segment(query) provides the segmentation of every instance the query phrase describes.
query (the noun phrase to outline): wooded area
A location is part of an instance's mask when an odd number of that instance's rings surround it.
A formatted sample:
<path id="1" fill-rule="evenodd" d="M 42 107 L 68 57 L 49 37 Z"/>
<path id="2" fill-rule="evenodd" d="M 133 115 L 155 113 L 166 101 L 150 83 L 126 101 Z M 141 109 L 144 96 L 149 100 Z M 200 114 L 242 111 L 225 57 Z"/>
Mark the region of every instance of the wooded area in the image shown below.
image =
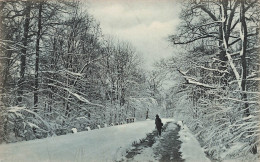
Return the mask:
<path id="1" fill-rule="evenodd" d="M 82 131 L 124 123 L 136 120 L 154 119 L 156 113 L 182 121 L 190 128 L 199 140 L 209 157 L 215 160 L 222 160 L 226 158 L 243 157 L 247 158 L 249 154 L 258 154 L 259 138 L 259 83 L 260 79 L 259 74 L 259 42 L 260 2 L 256 0 L 188 0 L 181 3 L 180 22 L 177 30 L 169 34 L 168 41 L 175 49 L 171 58 L 161 60 L 155 63 L 155 70 L 144 70 L 143 60 L 137 50 L 131 43 L 119 40 L 111 36 L 104 35 L 98 21 L 85 10 L 81 8 L 82 2 L 53 0 L 35 1 L 0 1 L 0 8 L 0 54 L 0 80 L 0 143 L 8 143 L 70 133 L 72 128 Z M 162 88 L 166 80 L 172 84 L 166 88 Z"/>
<path id="2" fill-rule="evenodd" d="M 173 87 L 167 100 L 175 102 L 175 108 L 171 110 L 178 116 L 183 118 L 198 136 L 206 150 L 208 154 L 217 160 L 222 160 L 221 153 L 227 152 L 238 145 L 238 150 L 232 152 L 228 156 L 243 155 L 247 155 L 249 152 L 256 153 L 259 142 L 259 59 L 259 20 L 260 16 L 259 7 L 259 1 L 234 0 L 221 0 L 217 1 L 186 1 L 183 5 L 180 17 L 181 21 L 177 33 L 168 38 L 176 48 L 186 49 L 174 57 L 169 61 L 161 61 L 161 68 L 166 68 L 183 79 L 180 79 L 183 86 Z M 180 95 L 181 99 L 175 97 Z M 185 103 L 188 99 L 189 103 Z"/>
<path id="3" fill-rule="evenodd" d="M 90 15 L 81 9 L 81 3 L 70 1 L 1 1 L 1 57 L 1 104 L 0 141 L 7 143 L 69 133 L 72 128 L 76 128 L 80 131 L 102 127 L 111 124 L 125 123 L 127 117 L 133 117 L 139 119 L 147 119 L 150 115 L 154 117 L 159 108 L 158 102 L 160 98 L 157 88 L 150 77 L 145 73 L 141 66 L 142 61 L 134 47 L 130 43 L 121 41 L 114 38 L 103 35 L 98 22 Z"/>

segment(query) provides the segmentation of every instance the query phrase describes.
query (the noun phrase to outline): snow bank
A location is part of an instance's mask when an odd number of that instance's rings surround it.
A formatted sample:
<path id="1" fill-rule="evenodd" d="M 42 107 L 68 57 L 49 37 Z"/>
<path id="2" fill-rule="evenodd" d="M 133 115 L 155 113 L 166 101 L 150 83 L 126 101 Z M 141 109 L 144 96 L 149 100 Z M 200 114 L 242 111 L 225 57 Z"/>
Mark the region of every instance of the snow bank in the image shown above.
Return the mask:
<path id="1" fill-rule="evenodd" d="M 210 161 L 206 156 L 204 152 L 196 138 L 193 135 L 186 125 L 183 124 L 182 121 L 178 121 L 177 123 L 181 128 L 179 132 L 180 138 L 180 139 L 182 142 L 180 150 L 182 153 L 182 158 L 185 159 L 185 162 L 210 162 Z"/>
<path id="2" fill-rule="evenodd" d="M 75 134 L 72 134 L 42 139 L 9 144 L 0 145 L 0 161 L 24 161 L 28 162 L 43 161 L 95 161 L 99 162 L 104 161 L 115 161 L 120 159 L 127 149 L 131 147 L 132 143 L 146 137 L 146 134 L 152 132 L 155 128 L 154 124 L 154 120 L 146 120 L 148 121 L 137 122 L 129 124 L 97 129 L 90 131 L 79 132 Z M 172 121 L 171 119 L 162 119 L 163 122 Z"/>

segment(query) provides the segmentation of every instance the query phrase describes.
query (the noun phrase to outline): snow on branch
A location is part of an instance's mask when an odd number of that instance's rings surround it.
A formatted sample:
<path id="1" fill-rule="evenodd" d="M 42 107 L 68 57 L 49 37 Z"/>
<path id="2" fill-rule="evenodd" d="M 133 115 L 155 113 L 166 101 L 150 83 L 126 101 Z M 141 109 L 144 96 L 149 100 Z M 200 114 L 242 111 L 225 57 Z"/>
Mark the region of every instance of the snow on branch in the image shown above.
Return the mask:
<path id="1" fill-rule="evenodd" d="M 84 76 L 83 75 L 82 73 L 78 73 L 74 72 L 64 69 L 65 70 L 61 72 L 64 72 L 73 76 L 80 77 Z"/>
<path id="2" fill-rule="evenodd" d="M 192 84 L 203 87 L 208 88 L 216 89 L 214 88 L 216 87 L 208 85 L 203 83 L 197 82 L 190 79 L 188 79 L 188 83 Z"/>
<path id="3" fill-rule="evenodd" d="M 258 78 L 247 79 L 247 80 L 256 81 L 260 81 L 260 80 L 259 76 Z"/>
<path id="4" fill-rule="evenodd" d="M 104 106 L 99 104 L 95 104 L 89 101 L 85 98 L 81 96 L 76 93 L 71 92 L 69 89 L 65 88 L 63 89 L 65 90 L 75 97 L 79 100 L 86 103 L 87 104 L 94 105 L 92 106 L 104 107 Z"/>
<path id="5" fill-rule="evenodd" d="M 199 86 L 207 88 L 215 89 L 216 87 L 206 84 L 198 82 L 197 80 L 196 82 L 196 79 L 185 75 L 187 74 L 183 72 L 179 69 L 176 70 L 184 77 L 184 78 L 188 84 L 193 84 L 197 86 Z"/>
<path id="6" fill-rule="evenodd" d="M 196 66 L 196 67 L 204 69 L 204 70 L 215 71 L 222 73 L 230 73 L 226 70 L 224 71 L 222 70 L 209 68 L 202 66 Z"/>
<path id="7" fill-rule="evenodd" d="M 204 11 L 204 12 L 208 14 L 208 16 L 212 18 L 213 21 L 218 21 L 218 20 L 214 14 L 203 5 L 197 5 L 195 6 L 191 9 L 199 8 Z"/>
<path id="8" fill-rule="evenodd" d="M 232 58 L 229 52 L 228 51 L 228 47 L 225 37 L 225 31 L 226 30 L 222 29 L 223 33 L 223 41 L 225 49 L 226 55 L 228 59 L 229 65 L 230 63 L 231 68 L 233 71 L 235 75 L 239 88 L 240 90 L 241 88 L 241 81 L 240 76 L 236 68 Z M 222 14 L 222 21 L 225 19 L 224 14 L 224 10 L 223 3 L 221 8 L 223 13 Z M 221 26 L 224 28 L 224 25 Z"/>
<path id="9" fill-rule="evenodd" d="M 89 61 L 83 65 L 83 67 L 79 70 L 78 74 L 84 73 L 83 72 L 87 66 L 99 60 L 104 58 L 104 56 L 100 56 L 102 57 L 99 57 L 90 61 Z M 77 76 L 73 84 L 74 85 L 76 85 L 77 82 L 80 77 L 81 76 Z"/>
<path id="10" fill-rule="evenodd" d="M 260 48 L 260 46 L 256 46 L 249 48 L 245 51 L 249 52 L 255 50 L 259 50 Z M 241 51 L 237 51 L 237 52 L 232 53 L 229 55 L 234 56 L 239 55 Z"/>
<path id="11" fill-rule="evenodd" d="M 240 99 L 227 97 L 225 98 L 221 97 L 223 96 L 215 95 L 218 96 L 219 96 L 221 100 L 230 100 L 236 102 L 247 103 L 252 104 L 256 104 L 259 102 L 257 101 L 245 101 Z"/>
<path id="12" fill-rule="evenodd" d="M 87 104 L 100 107 L 105 107 L 102 105 L 93 103 L 88 100 L 82 96 L 78 94 L 71 91 L 70 89 L 66 88 L 56 85 L 52 84 L 48 84 L 48 86 L 51 86 L 60 88 L 67 91 L 69 94 L 70 95 L 74 96 L 75 97 L 79 100 Z"/>
<path id="13" fill-rule="evenodd" d="M 260 94 L 260 92 L 256 92 L 244 91 L 236 90 L 233 92 L 238 92 L 242 93 L 243 91 L 243 93 L 254 94 Z"/>
<path id="14" fill-rule="evenodd" d="M 246 77 L 248 78 L 244 80 L 249 81 L 260 81 L 260 80 L 259 76 L 258 78 L 254 78 L 254 76 L 249 76 L 251 77 Z M 236 82 L 241 82 L 241 78 L 240 80 L 233 80 L 227 83 L 229 84 L 238 83 Z"/>
<path id="15" fill-rule="evenodd" d="M 175 44 L 188 44 L 196 41 L 199 40 L 206 38 L 213 37 L 215 38 L 217 36 L 211 35 L 205 35 L 207 36 L 202 36 L 194 38 L 190 40 L 181 42 L 182 41 L 178 41 L 177 43 L 176 39 L 178 38 L 174 37 L 176 36 L 170 37 L 170 41 L 171 41 Z"/>

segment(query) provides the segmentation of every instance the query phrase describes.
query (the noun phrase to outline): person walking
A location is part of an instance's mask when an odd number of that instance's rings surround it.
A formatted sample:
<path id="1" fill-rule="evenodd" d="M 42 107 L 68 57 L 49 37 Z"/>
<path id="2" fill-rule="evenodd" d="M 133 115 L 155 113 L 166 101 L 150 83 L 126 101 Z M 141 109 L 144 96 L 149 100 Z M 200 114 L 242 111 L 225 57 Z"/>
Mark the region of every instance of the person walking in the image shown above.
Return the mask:
<path id="1" fill-rule="evenodd" d="M 163 124 L 160 118 L 159 117 L 158 113 L 156 116 L 155 123 L 158 133 L 159 136 L 161 136 L 161 132 Z"/>

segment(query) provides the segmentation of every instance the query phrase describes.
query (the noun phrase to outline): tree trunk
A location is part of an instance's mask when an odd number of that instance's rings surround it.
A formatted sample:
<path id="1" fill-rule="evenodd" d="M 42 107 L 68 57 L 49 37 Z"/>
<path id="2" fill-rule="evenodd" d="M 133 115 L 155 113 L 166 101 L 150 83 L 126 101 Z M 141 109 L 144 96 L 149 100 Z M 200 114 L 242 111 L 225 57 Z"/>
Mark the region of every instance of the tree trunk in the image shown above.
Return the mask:
<path id="1" fill-rule="evenodd" d="M 36 50 L 35 67 L 35 81 L 34 98 L 34 112 L 37 112 L 38 102 L 38 98 L 39 82 L 39 62 L 40 42 L 41 35 L 42 23 L 41 24 L 42 18 L 42 3 L 39 4 L 38 22 L 38 24 L 37 38 L 36 43 Z"/>
<path id="2" fill-rule="evenodd" d="M 241 33 L 244 35 L 240 35 L 242 44 L 242 47 L 240 55 L 241 59 L 242 69 L 241 79 L 242 78 L 241 85 L 242 97 L 241 95 L 243 102 L 244 100 L 244 116 L 247 117 L 250 115 L 249 107 L 249 103 L 247 101 L 246 85 L 247 73 L 247 65 L 246 58 L 247 40 L 248 34 L 247 29 L 247 25 L 245 15 L 245 1 L 243 0 L 241 0 L 240 18 L 241 24 Z M 251 152 L 254 154 L 258 153 L 257 152 L 257 148 L 256 144 L 252 147 Z M 250 135 L 253 133 L 251 132 L 248 134 Z"/>
<path id="3" fill-rule="evenodd" d="M 227 60 L 226 52 L 223 46 L 223 40 L 222 42 L 223 37 L 227 42 L 228 37 L 226 36 L 227 34 L 226 35 L 226 30 L 229 30 L 226 28 L 226 24 L 227 20 L 226 18 L 225 22 L 221 23 L 221 25 L 219 27 L 219 43 L 220 51 L 219 58 L 221 61 L 220 65 L 219 70 L 225 71 L 227 68 L 227 63 L 226 63 L 228 59 Z M 227 17 L 227 11 L 228 1 L 224 0 L 220 3 L 222 3 L 224 12 L 223 11 L 222 13 L 220 8 L 220 13 L 224 14 L 224 17 Z M 227 84 L 228 76 L 226 72 L 223 77 L 220 82 L 221 82 L 221 85 L 222 83 L 224 87 L 223 88 L 228 85 Z M 223 31 L 224 29 L 225 36 L 223 36 Z M 220 75 L 222 75 L 221 73 Z"/>
<path id="4" fill-rule="evenodd" d="M 242 47 L 240 55 L 241 57 L 242 70 L 242 74 L 241 78 L 242 78 L 241 84 L 242 96 L 242 100 L 247 101 L 247 94 L 245 93 L 246 89 L 246 84 L 247 68 L 246 57 L 247 39 L 247 25 L 245 19 L 245 8 L 244 3 L 246 3 L 242 0 L 241 1 L 241 8 L 240 15 L 241 27 L 241 31 L 243 34 L 242 36 L 241 34 Z M 247 102 L 245 102 L 244 107 L 244 114 L 245 116 L 249 116 L 250 115 L 248 107 L 249 106 Z"/>
<path id="5" fill-rule="evenodd" d="M 28 41 L 28 36 L 30 20 L 31 4 L 30 2 L 26 2 L 25 15 L 24 30 L 22 42 L 23 44 L 23 48 L 21 50 L 21 54 L 22 52 L 20 59 L 21 63 L 20 64 L 20 78 L 18 82 L 19 89 L 18 92 L 18 103 L 21 104 L 22 100 L 23 91 L 23 87 L 25 74 L 26 64 L 26 57 Z"/>

